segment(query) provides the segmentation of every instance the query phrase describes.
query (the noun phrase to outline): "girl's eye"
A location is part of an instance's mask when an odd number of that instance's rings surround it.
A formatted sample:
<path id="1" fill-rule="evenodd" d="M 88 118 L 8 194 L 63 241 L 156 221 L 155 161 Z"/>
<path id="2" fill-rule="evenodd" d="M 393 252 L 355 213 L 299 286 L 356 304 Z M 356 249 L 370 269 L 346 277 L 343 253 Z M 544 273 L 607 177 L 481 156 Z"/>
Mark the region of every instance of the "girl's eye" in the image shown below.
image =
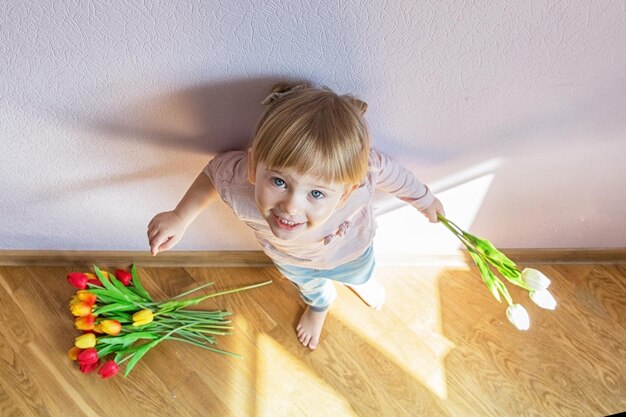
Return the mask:
<path id="1" fill-rule="evenodd" d="M 325 197 L 325 194 L 318 190 L 312 190 L 311 193 L 312 197 L 316 199 L 320 199 Z"/>
<path id="2" fill-rule="evenodd" d="M 272 180 L 273 184 L 279 187 L 283 187 L 285 185 L 285 181 L 280 178 L 276 177 L 272 178 Z"/>

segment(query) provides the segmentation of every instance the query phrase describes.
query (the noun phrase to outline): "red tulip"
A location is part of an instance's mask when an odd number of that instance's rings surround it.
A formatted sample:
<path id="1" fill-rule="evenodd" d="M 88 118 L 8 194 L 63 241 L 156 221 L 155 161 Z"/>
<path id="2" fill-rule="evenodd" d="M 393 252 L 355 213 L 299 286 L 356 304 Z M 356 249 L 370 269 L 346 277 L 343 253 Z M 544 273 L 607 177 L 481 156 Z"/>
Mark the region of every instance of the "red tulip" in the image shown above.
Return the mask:
<path id="1" fill-rule="evenodd" d="M 102 366 L 98 372 L 102 377 L 104 379 L 106 379 L 115 376 L 119 371 L 119 367 L 117 363 L 113 360 L 109 360 Z"/>
<path id="2" fill-rule="evenodd" d="M 120 269 L 116 269 L 115 274 L 118 280 L 122 282 L 125 286 L 127 286 L 131 283 L 132 279 L 132 275 L 128 272 L 124 270 Z"/>
<path id="3" fill-rule="evenodd" d="M 83 373 L 89 373 L 95 370 L 98 366 L 98 362 L 94 362 L 96 363 L 85 365 L 80 365 L 80 371 Z"/>
<path id="4" fill-rule="evenodd" d="M 74 287 L 78 289 L 83 290 L 85 289 L 87 284 L 88 278 L 86 274 L 77 272 L 73 272 L 69 274 L 68 273 L 67 278 L 68 282 Z"/>
<path id="5" fill-rule="evenodd" d="M 78 362 L 81 366 L 86 365 L 90 365 L 98 362 L 99 359 L 98 356 L 97 350 L 94 348 L 89 348 L 84 350 L 77 355 L 77 360 Z"/>
<path id="6" fill-rule="evenodd" d="M 76 329 L 85 331 L 89 331 L 94 329 L 95 320 L 95 316 L 91 314 L 83 317 L 76 317 L 75 320 L 75 325 Z"/>
<path id="7" fill-rule="evenodd" d="M 96 286 L 103 287 L 103 285 L 99 279 L 97 278 L 93 279 L 90 279 L 86 282 L 89 284 Z"/>
<path id="8" fill-rule="evenodd" d="M 110 335 L 115 336 L 119 334 L 121 330 L 121 324 L 119 321 L 115 320 L 107 319 L 109 320 L 103 320 L 99 323 L 100 325 L 100 330 L 105 333 Z"/>

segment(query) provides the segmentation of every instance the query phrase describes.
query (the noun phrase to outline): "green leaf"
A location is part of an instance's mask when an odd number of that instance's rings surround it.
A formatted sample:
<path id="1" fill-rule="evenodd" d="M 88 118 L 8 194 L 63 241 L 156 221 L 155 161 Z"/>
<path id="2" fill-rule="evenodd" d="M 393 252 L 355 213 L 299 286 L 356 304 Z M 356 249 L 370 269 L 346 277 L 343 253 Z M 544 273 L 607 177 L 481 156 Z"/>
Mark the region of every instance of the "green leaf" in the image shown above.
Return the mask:
<path id="1" fill-rule="evenodd" d="M 130 300 L 142 302 L 149 301 L 138 295 L 132 291 L 121 282 L 117 279 L 111 279 L 112 284 L 114 285 L 119 292 Z"/>
<path id="2" fill-rule="evenodd" d="M 137 350 L 129 361 L 126 367 L 124 376 L 126 377 L 138 362 L 148 351 L 159 343 L 161 339 L 158 339 L 143 345 L 137 349 Z"/>
<path id="3" fill-rule="evenodd" d="M 95 316 L 112 312 L 126 311 L 130 311 L 137 310 L 137 306 L 132 304 L 124 303 L 111 303 L 113 304 L 108 304 L 101 307 L 95 309 L 93 313 Z"/>
<path id="4" fill-rule="evenodd" d="M 93 290 L 88 290 L 97 296 L 99 302 L 107 303 L 114 302 L 124 303 L 136 305 L 136 303 L 132 303 L 129 299 L 118 292 L 114 292 L 104 289 L 91 289 Z"/>
<path id="5" fill-rule="evenodd" d="M 499 291 L 500 291 L 507 301 L 508 304 L 511 305 L 513 304 L 512 299 L 508 291 L 508 290 L 502 281 L 496 277 L 496 279 L 494 282 Z"/>
<path id="6" fill-rule="evenodd" d="M 493 282 L 498 279 L 489 268 L 488 264 L 484 260 L 480 255 L 472 251 L 469 252 L 478 267 L 484 282 L 494 297 L 497 301 L 502 302 L 496 286 Z"/>
<path id="7" fill-rule="evenodd" d="M 151 340 L 158 339 L 159 335 L 149 332 L 136 332 L 118 336 L 107 336 L 99 338 L 98 342 L 106 345 L 113 344 L 118 345 L 131 344 L 139 340 L 144 339 Z"/>
<path id="8" fill-rule="evenodd" d="M 138 278 L 138 276 L 135 263 L 133 264 L 131 268 L 132 281 L 135 288 L 134 287 L 134 292 L 135 292 L 140 296 L 146 299 L 151 302 L 153 302 L 152 298 L 149 294 L 144 288 Z"/>

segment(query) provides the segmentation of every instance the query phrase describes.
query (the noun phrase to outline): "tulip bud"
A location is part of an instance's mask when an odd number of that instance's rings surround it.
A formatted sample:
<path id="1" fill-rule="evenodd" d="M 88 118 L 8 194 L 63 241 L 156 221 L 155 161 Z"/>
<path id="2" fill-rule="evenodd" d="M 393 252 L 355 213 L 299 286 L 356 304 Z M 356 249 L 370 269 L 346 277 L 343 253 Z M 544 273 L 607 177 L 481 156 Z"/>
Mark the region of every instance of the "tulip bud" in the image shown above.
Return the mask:
<path id="1" fill-rule="evenodd" d="M 133 314 L 132 318 L 133 322 L 133 326 L 138 327 L 149 323 L 152 322 L 154 317 L 152 311 L 148 309 L 144 309 L 137 312 Z"/>
<path id="2" fill-rule="evenodd" d="M 119 371 L 119 367 L 117 363 L 113 360 L 109 360 L 102 366 L 98 372 L 102 377 L 104 379 L 106 379 L 112 377 L 118 373 Z"/>
<path id="3" fill-rule="evenodd" d="M 96 344 L 96 336 L 92 333 L 88 333 L 79 336 L 75 338 L 75 346 L 79 348 L 84 349 L 93 348 Z"/>
<path id="4" fill-rule="evenodd" d="M 92 330 L 96 333 L 104 333 L 103 331 L 100 323 L 96 323 L 94 326 L 94 328 Z"/>
<path id="5" fill-rule="evenodd" d="M 89 280 L 94 279 L 98 279 L 96 275 L 92 273 L 85 273 L 86 277 L 87 276 Z"/>
<path id="6" fill-rule="evenodd" d="M 120 332 L 122 327 L 120 322 L 116 320 L 112 320 L 108 319 L 109 320 L 104 320 L 99 323 L 101 331 L 107 334 L 114 336 L 118 335 Z"/>
<path id="7" fill-rule="evenodd" d="M 85 365 L 80 365 L 80 371 L 83 373 L 89 373 L 95 370 L 98 366 L 98 362 L 94 362 L 96 363 Z"/>
<path id="8" fill-rule="evenodd" d="M 80 290 L 79 292 L 78 290 L 76 297 L 80 300 L 92 305 L 96 303 L 97 299 L 96 295 L 88 291 L 84 290 Z"/>
<path id="9" fill-rule="evenodd" d="M 127 286 L 131 283 L 132 279 L 132 275 L 128 272 L 124 270 L 118 268 L 115 272 L 117 279 L 123 283 L 123 285 Z"/>
<path id="10" fill-rule="evenodd" d="M 90 315 L 83 317 L 76 317 L 75 321 L 75 325 L 76 329 L 81 330 L 94 330 L 95 316 L 94 316 L 90 314 Z"/>
<path id="11" fill-rule="evenodd" d="M 542 273 L 538 270 L 530 268 L 525 268 L 522 272 L 521 276 L 523 281 L 527 285 L 530 290 L 543 290 L 547 288 L 551 283 L 550 279 L 549 279 Z"/>
<path id="12" fill-rule="evenodd" d="M 518 304 L 513 304 L 508 307 L 506 311 L 506 315 L 509 321 L 519 330 L 528 330 L 530 325 L 530 321 L 529 316 L 526 310 L 522 305 Z"/>
<path id="13" fill-rule="evenodd" d="M 83 290 L 85 289 L 87 284 L 88 278 L 86 274 L 77 272 L 73 272 L 69 274 L 68 273 L 67 278 L 68 282 L 74 287 L 78 289 Z"/>
<path id="14" fill-rule="evenodd" d="M 81 366 L 84 365 L 90 365 L 98 362 L 99 359 L 98 356 L 97 350 L 94 348 L 88 348 L 79 353 L 77 357 L 77 360 Z"/>
<path id="15" fill-rule="evenodd" d="M 97 278 L 93 279 L 90 279 L 86 282 L 89 284 L 100 287 L 103 287 L 103 285 L 101 281 Z"/>
<path id="16" fill-rule="evenodd" d="M 544 289 L 545 290 L 534 291 L 530 291 L 529 295 L 531 299 L 535 304 L 544 309 L 553 310 L 556 308 L 557 303 L 553 296 L 548 290 Z"/>
<path id="17" fill-rule="evenodd" d="M 77 360 L 77 357 L 82 351 L 83 350 L 75 346 L 74 346 L 68 351 L 68 355 L 69 359 L 74 361 Z"/>
<path id="18" fill-rule="evenodd" d="M 85 317 L 91 314 L 92 312 L 92 305 L 89 304 L 83 301 L 79 302 L 71 305 L 70 308 L 72 315 L 79 317 Z"/>

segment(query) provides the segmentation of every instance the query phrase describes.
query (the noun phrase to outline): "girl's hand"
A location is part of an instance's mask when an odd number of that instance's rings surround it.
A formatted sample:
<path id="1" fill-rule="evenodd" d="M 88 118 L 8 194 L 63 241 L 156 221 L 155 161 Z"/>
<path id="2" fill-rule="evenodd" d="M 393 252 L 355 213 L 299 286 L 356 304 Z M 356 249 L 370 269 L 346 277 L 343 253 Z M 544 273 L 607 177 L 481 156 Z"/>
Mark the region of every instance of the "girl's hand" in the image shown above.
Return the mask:
<path id="1" fill-rule="evenodd" d="M 438 214 L 445 216 L 445 212 L 442 204 L 439 199 L 435 198 L 432 204 L 427 208 L 420 212 L 427 217 L 431 223 L 436 223 L 439 221 L 437 217 Z"/>
<path id="2" fill-rule="evenodd" d="M 157 255 L 161 251 L 169 250 L 177 244 L 183 236 L 186 230 L 187 225 L 175 211 L 168 211 L 156 215 L 150 222 L 148 226 L 147 234 L 149 241 L 151 252 L 153 256 Z"/>

